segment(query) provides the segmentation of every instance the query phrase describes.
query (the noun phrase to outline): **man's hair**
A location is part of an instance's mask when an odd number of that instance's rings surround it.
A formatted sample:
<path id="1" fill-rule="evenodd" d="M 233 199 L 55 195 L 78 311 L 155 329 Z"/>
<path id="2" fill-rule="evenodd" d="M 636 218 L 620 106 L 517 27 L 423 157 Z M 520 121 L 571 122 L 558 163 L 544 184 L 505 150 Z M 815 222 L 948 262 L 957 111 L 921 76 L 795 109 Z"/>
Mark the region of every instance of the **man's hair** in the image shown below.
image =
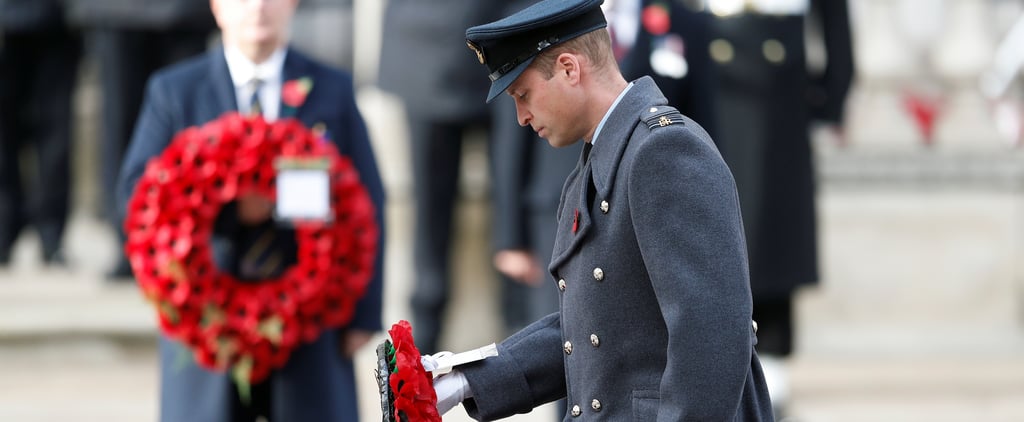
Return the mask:
<path id="1" fill-rule="evenodd" d="M 609 32 L 605 29 L 598 29 L 562 43 L 540 53 L 530 65 L 538 70 L 547 80 L 554 76 L 554 64 L 557 57 L 563 53 L 579 54 L 587 58 L 595 68 L 600 70 L 613 65 L 617 70 L 617 64 L 613 57 Z"/>

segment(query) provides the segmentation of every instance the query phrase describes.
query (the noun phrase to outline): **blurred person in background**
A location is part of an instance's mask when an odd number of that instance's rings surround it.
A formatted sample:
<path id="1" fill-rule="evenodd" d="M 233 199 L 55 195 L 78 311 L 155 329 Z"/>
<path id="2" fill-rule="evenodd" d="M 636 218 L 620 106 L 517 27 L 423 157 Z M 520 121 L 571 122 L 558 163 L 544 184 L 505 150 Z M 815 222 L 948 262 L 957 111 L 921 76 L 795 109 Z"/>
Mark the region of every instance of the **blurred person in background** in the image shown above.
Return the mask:
<path id="1" fill-rule="evenodd" d="M 774 405 L 784 406 L 789 395 L 788 379 L 783 361 L 793 350 L 793 299 L 798 287 L 817 283 L 819 276 L 817 254 L 814 176 L 809 129 L 813 121 L 824 122 L 840 132 L 845 101 L 853 77 L 853 61 L 847 4 L 846 0 L 768 0 L 746 1 L 707 0 L 708 9 L 718 17 L 713 20 L 713 39 L 709 46 L 720 82 L 715 86 L 718 113 L 730 123 L 721 125 L 715 139 L 735 176 L 740 198 L 749 253 L 750 279 L 754 304 L 754 319 L 758 325 L 758 351 L 762 358 Z M 822 69 L 812 69 L 805 51 L 805 23 L 822 36 L 826 63 Z"/>
<path id="2" fill-rule="evenodd" d="M 116 186 L 117 174 L 141 108 L 146 81 L 156 70 L 204 52 L 209 38 L 215 27 L 208 0 L 139 0 L 126 2 L 121 0 L 68 0 L 69 20 L 86 30 L 88 48 L 98 63 L 100 79 L 101 119 L 99 178 L 101 183 L 100 200 L 102 216 L 111 224 L 118 235 L 119 244 L 116 263 L 106 276 L 113 281 L 131 281 L 131 269 L 123 251 L 124 234 L 116 207 Z"/>
<path id="3" fill-rule="evenodd" d="M 226 112 L 259 113 L 270 122 L 283 116 L 282 88 L 286 82 L 309 78 L 313 86 L 291 115 L 309 128 L 321 123 L 341 154 L 350 158 L 374 203 L 380 236 L 373 275 L 364 297 L 358 302 L 351 322 L 337 329 L 325 331 L 313 342 L 296 347 L 283 367 L 274 370 L 266 380 L 252 386 L 251 402 L 242 402 L 230 374 L 209 371 L 182 357 L 191 355 L 183 345 L 162 335 L 159 340 L 160 360 L 160 420 L 164 422 L 219 421 L 358 421 L 358 410 L 352 357 L 382 326 L 382 266 L 384 242 L 384 192 L 365 125 L 355 104 L 352 76 L 314 61 L 288 45 L 289 26 L 299 0 L 211 0 L 210 5 L 222 34 L 223 46 L 211 49 L 208 53 L 157 72 L 148 83 L 143 105 L 118 181 L 119 209 L 124 212 L 128 200 L 149 159 L 159 155 L 181 129 L 210 122 Z M 296 242 L 294 230 L 277 226 L 271 218 L 272 202 L 255 194 L 224 205 L 212 241 L 216 265 L 244 280 L 272 279 L 296 262 Z M 266 243 L 256 238 L 270 238 Z"/>
<path id="4" fill-rule="evenodd" d="M 67 26 L 61 2 L 54 0 L 0 0 L 0 147 L 0 267 L 8 266 L 16 242 L 22 229 L 29 225 L 34 226 L 40 237 L 42 263 L 52 266 L 65 266 L 67 262 L 62 247 L 70 205 L 70 156 L 72 96 L 78 72 L 81 44 L 78 34 Z M 30 151 L 35 159 L 31 162 L 22 159 L 26 150 Z"/>
<path id="5" fill-rule="evenodd" d="M 486 21 L 503 9 L 504 2 L 493 0 L 388 0 L 384 18 L 379 81 L 380 88 L 396 95 L 403 101 L 409 130 L 414 204 L 413 262 L 414 286 L 410 302 L 414 335 L 418 348 L 425 353 L 437 353 L 453 284 L 451 266 L 453 219 L 457 197 L 463 145 L 469 132 L 483 130 L 491 146 L 491 124 L 496 110 L 481 103 L 487 93 L 487 81 L 478 77 L 475 60 L 465 52 L 464 28 Z"/>

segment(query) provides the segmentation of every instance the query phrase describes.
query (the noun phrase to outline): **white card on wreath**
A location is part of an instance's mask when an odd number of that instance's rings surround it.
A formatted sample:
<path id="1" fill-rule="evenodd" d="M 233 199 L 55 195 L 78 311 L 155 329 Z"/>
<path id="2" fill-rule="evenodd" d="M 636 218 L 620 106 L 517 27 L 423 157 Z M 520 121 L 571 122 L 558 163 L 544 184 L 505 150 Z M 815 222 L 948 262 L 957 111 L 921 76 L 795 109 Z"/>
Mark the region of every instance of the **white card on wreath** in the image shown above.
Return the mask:
<path id="1" fill-rule="evenodd" d="M 276 179 L 277 198 L 275 212 L 275 217 L 280 221 L 317 221 L 326 222 L 332 219 L 330 203 L 330 178 L 327 169 L 317 161 L 298 163 L 294 161 L 278 164 Z"/>

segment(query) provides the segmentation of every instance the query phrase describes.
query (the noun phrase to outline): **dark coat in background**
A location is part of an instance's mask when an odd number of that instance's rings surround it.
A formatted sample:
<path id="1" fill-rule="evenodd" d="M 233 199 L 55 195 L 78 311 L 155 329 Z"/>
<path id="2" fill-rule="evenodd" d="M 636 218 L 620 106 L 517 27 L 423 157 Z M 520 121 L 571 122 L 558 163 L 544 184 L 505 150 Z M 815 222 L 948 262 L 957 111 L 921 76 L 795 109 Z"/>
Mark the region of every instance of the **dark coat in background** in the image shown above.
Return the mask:
<path id="1" fill-rule="evenodd" d="M 498 356 L 461 367 L 475 396 L 463 403 L 471 417 L 487 421 L 523 412 L 565 396 L 570 409 L 564 420 L 605 420 L 678 421 L 682 420 L 755 421 L 772 419 L 770 402 L 754 346 L 756 340 L 751 321 L 751 302 L 739 206 L 732 178 L 709 136 L 693 121 L 673 112 L 664 115 L 677 123 L 659 126 L 657 112 L 669 110 L 666 100 L 650 78 L 640 78 L 612 110 L 588 157 L 581 155 L 562 192 L 550 271 L 559 289 L 560 310 L 501 342 Z"/>
<path id="2" fill-rule="evenodd" d="M 296 348 L 285 366 L 273 372 L 268 380 L 273 400 L 271 421 L 357 421 L 358 417 L 353 362 L 340 355 L 339 341 L 347 328 L 378 332 L 382 327 L 382 266 L 385 234 L 383 217 L 384 193 L 366 128 L 355 103 L 352 79 L 348 74 L 316 63 L 293 49 L 288 49 L 281 82 L 307 77 L 314 81 L 313 88 L 294 116 L 309 127 L 321 122 L 326 126 L 327 136 L 338 146 L 340 153 L 351 159 L 376 208 L 377 223 L 381 230 L 374 275 L 364 297 L 358 303 L 353 321 L 337 330 L 325 331 L 316 341 Z M 160 154 L 177 132 L 187 127 L 201 125 L 237 109 L 235 92 L 222 48 L 215 48 L 206 54 L 158 72 L 149 82 L 145 102 L 122 168 L 118 184 L 119 208 L 124 212 L 126 204 L 149 159 Z M 206 370 L 189 361 L 182 365 L 180 356 L 188 354 L 179 343 L 161 336 L 161 422 L 230 420 L 231 404 L 237 393 L 229 375 Z M 246 245 L 229 237 L 215 235 L 213 241 L 218 267 L 230 269 L 230 264 Z M 273 248 L 284 252 L 294 260 L 294 231 L 280 229 Z M 231 227 L 234 214 L 223 210 L 219 222 Z"/>
<path id="3" fill-rule="evenodd" d="M 649 75 L 664 93 L 670 104 L 686 116 L 696 121 L 714 137 L 717 130 L 716 111 L 714 107 L 715 68 L 712 63 L 708 51 L 708 45 L 711 38 L 711 15 L 703 11 L 692 9 L 679 1 L 641 0 L 641 13 L 657 13 L 654 8 L 659 8 L 668 14 L 669 25 L 665 28 L 659 28 L 649 20 L 640 22 L 635 43 L 618 61 L 622 73 L 628 81 Z M 674 73 L 674 59 L 685 61 L 685 73 L 681 75 Z"/>
<path id="4" fill-rule="evenodd" d="M 389 0 L 384 19 L 378 83 L 381 88 L 402 98 L 408 113 L 437 121 L 464 121 L 472 118 L 489 119 L 489 108 L 483 105 L 489 85 L 487 80 L 479 77 L 479 64 L 465 45 L 465 29 L 491 19 L 502 8 L 503 2 L 492 0 Z"/>
<path id="5" fill-rule="evenodd" d="M 437 353 L 452 285 L 451 260 L 453 217 L 457 196 L 463 144 L 469 133 L 485 133 L 490 142 L 489 131 L 495 109 L 485 104 L 489 81 L 479 76 L 479 65 L 465 44 L 465 28 L 495 19 L 505 2 L 494 0 L 390 0 L 385 11 L 379 81 L 380 88 L 396 95 L 403 101 L 409 128 L 414 207 L 413 261 L 414 285 L 411 301 L 414 336 L 421 353 Z"/>
<path id="6" fill-rule="evenodd" d="M 62 244 L 71 202 L 71 170 L 70 155 L 72 112 L 72 94 L 77 80 L 81 41 L 76 31 L 67 26 L 61 2 L 54 0 L 0 0 L 0 117 L 0 266 L 8 264 L 15 243 L 24 227 L 31 224 L 39 233 L 43 262 L 49 264 L 64 264 Z M 35 163 L 29 167 L 20 153 L 26 149 L 34 151 Z"/>
<path id="7" fill-rule="evenodd" d="M 749 12 L 714 20 L 715 43 L 723 50 L 714 55 L 720 82 L 717 90 L 719 111 L 724 123 L 716 139 L 723 155 L 735 174 L 743 206 L 747 237 L 751 253 L 751 278 L 755 299 L 761 296 L 789 296 L 796 287 L 818 281 L 814 200 L 814 181 L 809 130 L 812 119 L 840 124 L 846 95 L 853 75 L 851 41 L 845 0 L 812 1 L 814 8 L 810 23 L 819 23 L 823 31 L 828 63 L 822 74 L 809 74 L 805 51 L 805 15 L 765 15 Z"/>

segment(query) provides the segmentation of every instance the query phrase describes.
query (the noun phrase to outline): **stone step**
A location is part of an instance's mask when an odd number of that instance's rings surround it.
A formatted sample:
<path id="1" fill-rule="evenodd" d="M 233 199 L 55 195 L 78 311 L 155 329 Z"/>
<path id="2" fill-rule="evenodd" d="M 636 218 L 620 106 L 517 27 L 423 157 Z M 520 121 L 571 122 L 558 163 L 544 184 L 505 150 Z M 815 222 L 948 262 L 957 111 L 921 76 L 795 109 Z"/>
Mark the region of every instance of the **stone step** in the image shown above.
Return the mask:
<path id="1" fill-rule="evenodd" d="M 16 277 L 8 282 L 0 282 L 0 343 L 12 343 L 42 341 L 47 339 L 102 338 L 125 341 L 141 341 L 154 339 L 156 334 L 156 313 L 144 299 L 134 283 L 109 284 L 98 281 L 71 277 L 63 271 L 48 271 L 35 274 L 31 277 Z"/>

